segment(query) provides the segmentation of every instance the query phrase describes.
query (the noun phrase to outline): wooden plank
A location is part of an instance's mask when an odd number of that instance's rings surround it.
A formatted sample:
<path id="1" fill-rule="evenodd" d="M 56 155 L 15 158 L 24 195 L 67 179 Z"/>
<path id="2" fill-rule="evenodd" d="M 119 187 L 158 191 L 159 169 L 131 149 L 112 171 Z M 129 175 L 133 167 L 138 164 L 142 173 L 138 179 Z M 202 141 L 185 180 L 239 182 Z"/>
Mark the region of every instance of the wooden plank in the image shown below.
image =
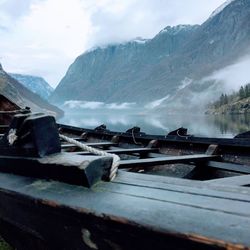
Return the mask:
<path id="1" fill-rule="evenodd" d="M 117 154 L 132 154 L 137 153 L 141 154 L 148 153 L 154 153 L 159 152 L 159 149 L 157 148 L 131 148 L 127 149 L 123 148 L 118 148 L 120 149 L 113 149 L 105 150 L 105 152 Z M 77 152 L 77 154 L 82 155 L 89 154 L 88 152 Z"/>
<path id="2" fill-rule="evenodd" d="M 89 146 L 94 147 L 104 147 L 117 146 L 117 144 L 116 143 L 108 142 L 101 142 L 97 143 L 85 143 L 83 144 Z M 65 149 L 73 147 L 77 147 L 76 145 L 72 144 L 62 144 L 61 147 L 63 149 Z"/>
<path id="3" fill-rule="evenodd" d="M 185 178 L 195 180 L 205 180 L 214 178 L 215 174 L 215 169 L 210 168 L 206 168 L 207 164 L 203 163 L 201 164 L 197 164 L 190 172 L 185 175 Z M 209 145 L 205 153 L 205 154 L 210 155 L 214 155 L 218 154 L 219 147 L 215 144 L 210 144 L 212 145 Z"/>
<path id="4" fill-rule="evenodd" d="M 206 181 L 194 181 L 177 178 L 171 177 L 165 177 L 165 182 L 161 181 L 162 176 L 151 176 L 153 177 L 157 177 L 150 180 L 144 178 L 146 174 L 142 174 L 132 173 L 138 177 L 133 179 L 134 176 L 131 177 L 131 173 L 129 172 L 119 171 L 117 177 L 113 181 L 114 183 L 151 188 L 176 192 L 193 194 L 196 195 L 201 195 L 205 197 L 208 196 L 219 198 L 232 200 L 245 201 L 250 202 L 250 195 L 249 197 L 250 191 L 246 192 L 247 188 L 241 188 L 240 191 L 237 187 L 233 192 L 231 187 L 225 186 L 219 185 L 219 186 L 207 183 Z"/>
<path id="5" fill-rule="evenodd" d="M 143 167 L 149 167 L 157 165 L 171 164 L 180 163 L 192 163 L 205 162 L 211 160 L 218 160 L 222 157 L 221 156 L 213 155 L 200 154 L 196 155 L 189 155 L 177 156 L 161 157 L 145 159 L 131 160 L 121 160 L 119 168 L 124 168 Z"/>
<path id="6" fill-rule="evenodd" d="M 14 156 L 0 156 L 0 171 L 10 173 L 16 174 L 24 176 L 40 178 L 45 179 L 51 179 L 60 181 L 76 185 L 81 185 L 86 187 L 90 187 L 99 181 L 103 179 L 108 177 L 110 173 L 112 162 L 112 157 L 91 156 L 87 156 L 73 155 L 63 152 L 65 153 L 55 154 L 41 158 L 24 157 Z"/>
<path id="7" fill-rule="evenodd" d="M 222 178 L 206 181 L 205 182 L 205 183 L 214 184 L 232 185 L 239 186 L 243 186 L 250 185 L 250 174 L 246 175 L 238 176 L 223 178 Z"/>
<path id="8" fill-rule="evenodd" d="M 248 165 L 236 164 L 232 163 L 220 162 L 212 161 L 208 161 L 205 165 L 211 168 L 215 168 L 218 169 L 225 170 L 238 173 L 250 174 L 250 166 Z"/>
<path id="9" fill-rule="evenodd" d="M 119 149 L 115 149 L 107 150 L 107 152 L 117 154 L 126 154 L 141 153 L 139 154 L 146 153 L 155 153 L 159 152 L 159 149 L 157 148 L 137 148 L 125 149 L 121 148 Z"/>
<path id="10" fill-rule="evenodd" d="M 129 196 L 146 198 L 147 199 L 159 200 L 160 201 L 165 202 L 187 206 L 199 207 L 203 209 L 211 209 L 224 212 L 231 213 L 239 214 L 250 217 L 250 203 L 249 201 L 242 201 L 225 198 L 212 196 L 208 195 L 204 195 L 201 193 L 191 193 L 182 192 L 176 191 L 173 187 L 173 190 L 159 189 L 137 185 L 129 185 L 125 183 L 112 183 L 101 183 L 97 186 L 98 190 L 102 190 L 114 193 L 127 195 Z M 245 202 L 244 206 L 243 202 Z"/>
<path id="11" fill-rule="evenodd" d="M 234 193 L 236 196 L 241 194 L 250 197 L 250 189 L 248 188 L 235 186 L 228 183 L 223 184 L 218 182 L 213 183 L 213 180 L 209 181 L 203 181 L 184 179 L 172 177 L 164 176 L 153 175 L 137 173 L 133 173 L 121 170 L 119 170 L 116 178 L 114 181 L 118 181 L 118 183 L 121 179 L 129 182 L 128 179 L 136 183 L 137 182 L 144 181 L 150 185 L 153 183 L 152 185 L 155 185 L 155 183 L 159 183 L 162 189 L 162 187 L 168 187 L 168 185 L 170 185 L 182 187 L 185 189 L 191 188 L 191 187 L 200 189 L 201 190 L 206 190 L 210 189 L 212 190 L 219 191 L 228 192 L 229 194 Z M 223 180 L 221 179 L 216 179 L 219 180 Z M 227 178 L 222 178 L 225 179 Z"/>
<path id="12" fill-rule="evenodd" d="M 173 249 L 248 249 L 250 245 L 250 217 L 244 213 L 234 213 L 234 206 L 239 205 L 242 211 L 246 205 L 247 214 L 249 210 L 246 202 L 236 203 L 232 201 L 229 205 L 230 212 L 223 211 L 223 207 L 216 209 L 218 199 L 213 199 L 209 206 L 216 205 L 212 209 L 204 207 L 203 202 L 190 204 L 177 204 L 167 201 L 132 195 L 126 193 L 126 187 L 123 188 L 122 193 L 118 193 L 107 191 L 98 191 L 98 186 L 91 190 L 84 188 L 46 180 L 42 181 L 24 177 L 0 174 L 0 217 L 8 219 L 17 225 L 22 225 L 23 230 L 29 230 L 29 232 L 35 232 L 55 248 L 49 249 L 82 249 L 75 245 L 81 243 L 82 248 L 87 248 L 82 229 L 88 230 L 90 238 L 96 245 L 96 249 L 101 249 L 105 242 L 111 242 L 110 248 L 107 247 L 103 249 L 113 249 L 114 243 L 117 249 L 129 249 L 148 250 L 154 248 L 163 250 L 168 246 Z M 15 209 L 15 213 L 13 216 L 13 209 Z M 189 202 L 192 203 L 192 196 Z M 11 207 L 12 209 L 5 209 Z"/>

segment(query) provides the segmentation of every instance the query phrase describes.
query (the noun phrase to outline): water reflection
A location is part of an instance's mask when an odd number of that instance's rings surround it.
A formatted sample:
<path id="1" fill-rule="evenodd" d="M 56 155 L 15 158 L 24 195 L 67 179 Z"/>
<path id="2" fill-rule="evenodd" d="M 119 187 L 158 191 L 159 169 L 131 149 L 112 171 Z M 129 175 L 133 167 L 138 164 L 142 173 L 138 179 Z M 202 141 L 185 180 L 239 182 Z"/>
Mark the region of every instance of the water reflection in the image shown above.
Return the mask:
<path id="1" fill-rule="evenodd" d="M 191 114 L 183 115 L 174 115 L 144 114 L 141 112 L 134 112 L 136 113 L 121 111 L 119 112 L 114 110 L 107 113 L 97 112 L 94 110 L 88 111 L 87 110 L 77 113 L 66 112 L 65 116 L 59 122 L 70 125 L 88 128 L 94 128 L 104 123 L 110 130 L 117 131 L 125 131 L 134 126 L 139 126 L 143 132 L 150 134 L 158 134 L 165 135 L 169 132 L 179 127 L 184 127 L 188 128 L 189 133 L 194 135 L 201 136 L 228 137 L 232 137 L 237 134 L 243 132 L 250 130 L 250 114 L 246 115 L 238 115 L 226 116 L 220 115 L 216 116 L 198 115 Z"/>
<path id="2" fill-rule="evenodd" d="M 218 127 L 219 127 L 221 134 L 228 134 L 226 133 L 236 134 L 244 132 L 250 130 L 250 114 L 242 114 L 240 115 L 226 115 L 214 116 L 214 124 Z"/>

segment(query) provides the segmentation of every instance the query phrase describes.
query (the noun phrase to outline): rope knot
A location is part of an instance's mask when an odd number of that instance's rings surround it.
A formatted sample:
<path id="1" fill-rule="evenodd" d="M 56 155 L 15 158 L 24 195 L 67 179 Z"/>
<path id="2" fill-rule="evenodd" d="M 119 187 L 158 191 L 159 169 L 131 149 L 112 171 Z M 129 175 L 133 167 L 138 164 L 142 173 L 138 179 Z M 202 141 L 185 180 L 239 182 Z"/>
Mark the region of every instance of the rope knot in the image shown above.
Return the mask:
<path id="1" fill-rule="evenodd" d="M 94 148 L 86 145 L 78 141 L 64 135 L 60 134 L 59 133 L 59 137 L 69 143 L 73 144 L 82 149 L 93 154 L 101 156 L 105 156 L 112 157 L 113 159 L 112 165 L 110 171 L 108 179 L 108 181 L 112 181 L 115 177 L 117 173 L 120 162 L 120 158 L 118 155 L 105 152 L 105 151 Z"/>

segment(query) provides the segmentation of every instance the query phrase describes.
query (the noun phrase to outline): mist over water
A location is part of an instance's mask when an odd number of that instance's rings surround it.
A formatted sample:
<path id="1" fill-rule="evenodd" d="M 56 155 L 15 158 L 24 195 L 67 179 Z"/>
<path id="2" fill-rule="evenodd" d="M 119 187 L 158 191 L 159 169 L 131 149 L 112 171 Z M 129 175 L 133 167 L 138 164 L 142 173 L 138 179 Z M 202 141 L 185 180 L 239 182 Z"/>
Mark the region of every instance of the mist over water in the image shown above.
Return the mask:
<path id="1" fill-rule="evenodd" d="M 61 123 L 86 128 L 94 128 L 102 124 L 106 125 L 108 129 L 113 131 L 124 132 L 128 129 L 134 126 L 139 126 L 142 132 L 150 134 L 166 135 L 171 131 L 181 127 L 188 128 L 188 133 L 194 135 L 199 136 L 222 137 L 230 138 L 240 133 L 250 130 L 250 114 L 244 115 L 225 116 L 221 115 L 217 116 L 211 115 L 180 114 L 176 115 L 146 113 L 145 110 L 133 109 L 116 110 L 118 109 L 101 110 L 85 109 L 80 111 L 74 112 L 66 110 L 65 115 L 62 119 L 57 122 Z"/>

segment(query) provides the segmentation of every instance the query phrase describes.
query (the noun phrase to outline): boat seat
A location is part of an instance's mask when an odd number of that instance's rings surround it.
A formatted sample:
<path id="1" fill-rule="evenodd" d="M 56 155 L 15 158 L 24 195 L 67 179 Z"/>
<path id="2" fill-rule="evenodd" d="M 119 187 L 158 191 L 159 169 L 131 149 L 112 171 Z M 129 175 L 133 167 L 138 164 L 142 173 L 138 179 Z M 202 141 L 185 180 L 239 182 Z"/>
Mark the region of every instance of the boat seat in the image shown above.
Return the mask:
<path id="1" fill-rule="evenodd" d="M 194 163 L 205 162 L 211 160 L 220 160 L 222 156 L 214 155 L 201 154 L 198 154 L 194 155 L 186 155 L 178 156 L 160 157 L 143 159 L 129 160 L 121 160 L 119 168 L 124 168 L 143 167 L 149 167 L 157 165 L 171 164 L 182 163 Z"/>
<path id="2" fill-rule="evenodd" d="M 96 183 L 101 180 L 107 180 L 109 176 L 111 169 L 113 159 L 112 157 L 94 156 L 89 156 L 73 155 L 69 153 L 64 152 L 56 154 L 51 155 L 41 158 L 26 157 L 16 156 L 0 156 L 0 172 L 10 173 L 23 176 L 55 180 L 75 185 L 79 185 L 87 187 L 91 187 Z"/>

